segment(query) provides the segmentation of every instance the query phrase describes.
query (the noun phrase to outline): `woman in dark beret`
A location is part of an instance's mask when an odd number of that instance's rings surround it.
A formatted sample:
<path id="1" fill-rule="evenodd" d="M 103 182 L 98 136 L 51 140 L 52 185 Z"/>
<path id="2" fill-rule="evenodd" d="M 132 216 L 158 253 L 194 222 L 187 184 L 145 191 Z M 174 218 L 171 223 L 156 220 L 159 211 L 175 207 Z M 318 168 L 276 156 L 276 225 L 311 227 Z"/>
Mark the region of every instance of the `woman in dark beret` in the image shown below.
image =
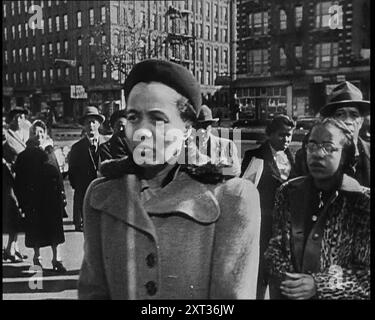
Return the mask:
<path id="1" fill-rule="evenodd" d="M 273 236 L 265 253 L 272 279 L 270 289 L 271 298 L 282 298 L 298 300 L 307 299 L 370 299 L 370 189 L 360 185 L 351 175 L 355 161 L 355 146 L 353 140 L 353 135 L 343 121 L 327 117 L 313 126 L 305 146 L 309 175 L 294 179 L 282 185 L 276 196 Z"/>
<path id="2" fill-rule="evenodd" d="M 105 177 L 94 180 L 86 193 L 84 204 L 84 257 L 79 279 L 78 292 L 80 299 L 253 299 L 256 294 L 259 254 L 260 207 L 258 192 L 252 183 L 239 178 L 224 177 L 218 168 L 209 163 L 209 159 L 199 156 L 198 151 L 191 146 L 185 146 L 201 104 L 201 96 L 199 87 L 190 71 L 179 65 L 165 61 L 149 60 L 136 64 L 125 82 L 126 112 L 126 138 L 131 151 L 131 155 L 120 160 L 112 160 L 102 165 L 102 172 Z"/>

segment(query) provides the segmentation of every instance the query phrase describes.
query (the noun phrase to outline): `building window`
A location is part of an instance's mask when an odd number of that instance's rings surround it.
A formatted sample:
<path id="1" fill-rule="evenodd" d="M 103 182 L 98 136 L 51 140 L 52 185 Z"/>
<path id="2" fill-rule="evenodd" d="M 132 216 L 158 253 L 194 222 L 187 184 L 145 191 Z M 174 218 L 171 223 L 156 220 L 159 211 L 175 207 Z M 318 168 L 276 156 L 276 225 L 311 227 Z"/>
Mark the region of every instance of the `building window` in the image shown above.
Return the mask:
<path id="1" fill-rule="evenodd" d="M 200 48 L 200 54 L 201 60 L 203 63 L 204 59 L 204 51 L 203 44 Z"/>
<path id="2" fill-rule="evenodd" d="M 46 83 L 46 70 L 43 69 L 42 72 L 42 82 L 45 83 Z"/>
<path id="3" fill-rule="evenodd" d="M 210 63 L 211 61 L 210 57 L 211 58 L 210 48 L 206 48 L 206 62 Z"/>
<path id="4" fill-rule="evenodd" d="M 218 6 L 219 5 L 215 4 L 213 6 L 213 15 L 215 22 L 218 18 Z"/>
<path id="5" fill-rule="evenodd" d="M 63 17 L 64 25 L 64 30 L 68 30 L 68 17 L 66 13 Z"/>
<path id="6" fill-rule="evenodd" d="M 93 63 L 90 67 L 90 69 L 91 79 L 94 80 L 95 78 L 95 66 Z"/>
<path id="7" fill-rule="evenodd" d="M 22 84 L 23 84 L 23 74 L 21 71 L 19 74 L 19 81 L 20 79 L 19 83 Z"/>
<path id="8" fill-rule="evenodd" d="M 229 50 L 225 49 L 223 51 L 223 62 L 224 64 L 228 64 L 228 51 Z"/>
<path id="9" fill-rule="evenodd" d="M 266 49 L 258 49 L 254 50 L 250 50 L 248 53 L 248 73 L 255 74 L 259 74 L 264 73 L 268 71 L 268 50 Z"/>
<path id="10" fill-rule="evenodd" d="M 295 57 L 297 60 L 301 60 L 303 56 L 302 46 L 300 45 L 296 45 L 295 48 Z"/>
<path id="11" fill-rule="evenodd" d="M 59 32 L 60 30 L 60 20 L 59 16 L 57 16 L 55 17 L 56 27 L 56 31 Z"/>
<path id="12" fill-rule="evenodd" d="M 15 86 L 17 83 L 17 78 L 16 73 L 13 73 L 13 82 Z"/>
<path id="13" fill-rule="evenodd" d="M 51 84 L 54 80 L 53 71 L 53 70 L 54 69 L 50 68 L 49 73 L 49 78 Z"/>
<path id="14" fill-rule="evenodd" d="M 283 30 L 287 29 L 287 16 L 285 10 L 281 9 L 280 12 L 279 16 L 280 18 L 280 29 Z"/>
<path id="15" fill-rule="evenodd" d="M 8 86 L 9 83 L 9 77 L 7 72 L 5 75 L 5 81 Z"/>
<path id="16" fill-rule="evenodd" d="M 210 5 L 211 5 L 208 1 L 206 4 L 206 11 L 205 15 L 207 20 L 209 20 L 210 16 Z"/>
<path id="17" fill-rule="evenodd" d="M 210 26 L 206 26 L 206 39 L 209 40 L 210 40 Z"/>
<path id="18" fill-rule="evenodd" d="M 105 78 L 107 78 L 107 65 L 106 64 L 102 64 L 102 76 L 103 80 Z"/>
<path id="19" fill-rule="evenodd" d="M 303 7 L 301 6 L 296 6 L 295 9 L 295 25 L 296 27 L 300 27 L 302 23 L 303 17 Z"/>
<path id="20" fill-rule="evenodd" d="M 6 42 L 7 38 L 7 29 L 8 28 L 4 27 L 4 39 Z"/>
<path id="21" fill-rule="evenodd" d="M 214 57 L 213 59 L 215 63 L 219 63 L 219 53 L 218 48 L 215 48 L 214 51 Z"/>
<path id="22" fill-rule="evenodd" d="M 81 11 L 78 11 L 77 14 L 77 26 L 78 28 L 82 27 L 82 22 L 81 18 L 82 16 Z"/>
<path id="23" fill-rule="evenodd" d="M 37 80 L 37 73 L 35 69 L 33 72 L 33 81 L 36 82 Z"/>
<path id="24" fill-rule="evenodd" d="M 106 8 L 107 7 L 103 6 L 101 8 L 101 20 L 104 24 L 106 21 Z"/>
<path id="25" fill-rule="evenodd" d="M 16 63 L 16 51 L 14 48 L 12 51 L 12 57 L 13 63 Z"/>
<path id="26" fill-rule="evenodd" d="M 41 31 L 44 36 L 45 30 L 45 26 L 44 19 L 41 19 Z"/>
<path id="27" fill-rule="evenodd" d="M 68 52 L 68 41 L 66 40 L 64 40 L 64 53 L 67 54 Z"/>
<path id="28" fill-rule="evenodd" d="M 250 13 L 248 17 L 248 22 L 249 28 L 251 33 L 255 35 L 266 34 L 268 33 L 268 13 L 269 12 L 265 11 L 264 12 Z"/>
<path id="29" fill-rule="evenodd" d="M 29 61 L 29 50 L 27 46 L 25 49 L 25 55 L 26 61 Z"/>
<path id="30" fill-rule="evenodd" d="M 205 79 L 206 77 L 205 82 L 205 84 L 210 85 L 211 84 L 210 77 L 211 79 L 210 75 L 210 71 L 208 69 L 205 74 L 206 75 Z"/>
<path id="31" fill-rule="evenodd" d="M 22 27 L 20 23 L 18 26 L 18 36 L 20 40 L 22 37 Z"/>
<path id="32" fill-rule="evenodd" d="M 338 65 L 338 44 L 339 43 L 336 42 L 332 43 L 320 43 L 315 45 L 315 68 L 322 68 L 337 67 Z"/>
<path id="33" fill-rule="evenodd" d="M 21 2 L 22 1 L 18 0 L 17 3 L 18 14 L 21 14 Z"/>
<path id="34" fill-rule="evenodd" d="M 22 62 L 22 55 L 23 57 L 22 53 L 22 49 L 20 47 L 19 52 L 19 62 Z"/>
<path id="35" fill-rule="evenodd" d="M 218 27 L 214 27 L 214 39 L 215 41 L 219 41 L 219 37 L 218 32 L 219 32 L 218 29 L 219 31 Z"/>
<path id="36" fill-rule="evenodd" d="M 26 73 L 26 80 L 27 84 L 30 84 L 30 75 L 28 70 Z"/>
<path id="37" fill-rule="evenodd" d="M 279 50 L 280 62 L 280 67 L 285 67 L 287 63 L 287 59 L 284 48 L 280 48 Z"/>
<path id="38" fill-rule="evenodd" d="M 35 60 L 36 58 L 36 48 L 34 45 L 32 48 L 32 59 Z"/>
<path id="39" fill-rule="evenodd" d="M 61 68 L 57 68 L 57 77 L 60 81 L 61 77 Z"/>
<path id="40" fill-rule="evenodd" d="M 25 36 L 28 37 L 28 32 L 29 26 L 28 28 L 28 23 L 25 23 Z"/>
<path id="41" fill-rule="evenodd" d="M 69 67 L 65 67 L 65 78 L 69 78 Z"/>
<path id="42" fill-rule="evenodd" d="M 40 7 L 43 8 L 44 8 L 44 0 L 41 0 L 40 3 Z"/>
<path id="43" fill-rule="evenodd" d="M 48 28 L 50 34 L 52 31 L 52 19 L 50 16 L 48 19 Z"/>
<path id="44" fill-rule="evenodd" d="M 227 42 L 228 40 L 227 33 L 228 35 L 227 30 L 228 29 L 222 29 L 222 42 Z"/>
<path id="45" fill-rule="evenodd" d="M 223 12 L 222 10 L 223 14 L 223 21 L 226 23 L 228 20 L 228 9 L 227 7 L 223 7 Z"/>
<path id="46" fill-rule="evenodd" d="M 95 40 L 93 36 L 90 36 L 90 40 L 89 45 L 92 46 L 95 44 Z"/>
<path id="47" fill-rule="evenodd" d="M 331 1 L 325 1 L 327 2 L 323 2 L 316 4 L 315 9 L 315 27 L 318 28 L 322 28 L 329 27 L 329 23 L 331 16 L 329 12 L 329 8 L 333 5 Z"/>
<path id="48" fill-rule="evenodd" d="M 6 49 L 4 52 L 4 60 L 7 65 L 8 62 L 8 54 Z"/>
<path id="49" fill-rule="evenodd" d="M 24 3 L 24 12 L 27 13 L 28 11 L 28 9 L 27 0 L 25 0 Z"/>
<path id="50" fill-rule="evenodd" d="M 81 47 L 82 49 L 82 39 L 80 38 L 78 38 L 77 43 L 77 50 L 78 54 L 81 54 L 82 52 Z"/>
<path id="51" fill-rule="evenodd" d="M 12 25 L 12 39 L 15 39 L 15 27 L 16 26 Z"/>
<path id="52" fill-rule="evenodd" d="M 56 49 L 57 55 L 60 55 L 61 53 L 61 47 L 60 42 L 57 42 L 56 45 Z"/>
<path id="53" fill-rule="evenodd" d="M 51 55 L 53 55 L 53 50 L 52 43 L 49 43 L 49 50 L 48 54 Z"/>
<path id="54" fill-rule="evenodd" d="M 14 16 L 15 15 L 14 6 L 15 6 L 14 1 L 11 1 L 11 15 Z"/>
<path id="55" fill-rule="evenodd" d="M 7 7 L 5 3 L 3 5 L 3 17 L 6 18 L 6 13 Z"/>
<path id="56" fill-rule="evenodd" d="M 47 2 L 48 7 L 51 7 L 52 3 L 52 2 L 53 1 L 49 0 Z"/>
<path id="57" fill-rule="evenodd" d="M 78 68 L 78 76 L 79 80 L 82 80 L 83 71 L 83 67 L 80 65 Z"/>
<path id="58" fill-rule="evenodd" d="M 94 9 L 92 8 L 90 8 L 89 13 L 89 19 L 90 21 L 89 20 L 90 25 L 94 25 Z"/>
<path id="59" fill-rule="evenodd" d="M 43 58 L 45 55 L 45 44 L 42 44 L 41 49 L 41 54 Z"/>
<path id="60" fill-rule="evenodd" d="M 118 24 L 118 23 L 119 7 L 117 6 L 112 6 L 111 15 L 111 22 L 117 24 Z"/>
<path id="61" fill-rule="evenodd" d="M 106 44 L 106 35 L 102 35 L 101 43 L 104 44 Z"/>

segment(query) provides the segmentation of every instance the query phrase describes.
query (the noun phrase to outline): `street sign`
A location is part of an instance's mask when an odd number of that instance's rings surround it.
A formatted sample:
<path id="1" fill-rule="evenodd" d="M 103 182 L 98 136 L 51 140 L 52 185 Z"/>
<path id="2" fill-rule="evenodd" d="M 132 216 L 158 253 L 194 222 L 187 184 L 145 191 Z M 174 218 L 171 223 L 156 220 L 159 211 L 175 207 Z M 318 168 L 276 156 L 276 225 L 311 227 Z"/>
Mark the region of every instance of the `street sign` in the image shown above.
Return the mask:
<path id="1" fill-rule="evenodd" d="M 70 88 L 70 97 L 73 99 L 87 99 L 88 97 L 87 93 L 82 85 L 71 85 Z"/>

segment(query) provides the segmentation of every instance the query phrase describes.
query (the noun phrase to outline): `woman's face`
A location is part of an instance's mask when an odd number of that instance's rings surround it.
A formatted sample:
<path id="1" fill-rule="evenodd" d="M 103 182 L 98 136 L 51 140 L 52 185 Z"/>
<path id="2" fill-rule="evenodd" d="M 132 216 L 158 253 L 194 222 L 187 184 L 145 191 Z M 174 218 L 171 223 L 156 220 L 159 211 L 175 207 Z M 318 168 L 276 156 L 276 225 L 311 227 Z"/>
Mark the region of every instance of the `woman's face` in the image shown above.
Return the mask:
<path id="1" fill-rule="evenodd" d="M 44 142 L 46 138 L 46 134 L 45 130 L 41 127 L 36 125 L 33 131 L 33 140 L 39 145 L 43 145 Z"/>
<path id="2" fill-rule="evenodd" d="M 177 108 L 176 103 L 182 97 L 175 90 L 163 84 L 156 82 L 150 83 L 139 83 L 133 87 L 129 95 L 127 103 L 127 123 L 125 128 L 126 136 L 133 151 L 133 157 L 135 162 L 141 166 L 148 166 L 152 165 L 163 164 L 177 158 L 181 150 L 187 127 L 188 123 L 183 121 Z"/>
<path id="3" fill-rule="evenodd" d="M 345 137 L 341 130 L 334 126 L 329 124 L 325 125 L 316 126 L 311 133 L 306 146 L 307 160 L 308 167 L 311 174 L 315 179 L 326 179 L 332 177 L 339 169 L 342 162 L 342 150 Z"/>

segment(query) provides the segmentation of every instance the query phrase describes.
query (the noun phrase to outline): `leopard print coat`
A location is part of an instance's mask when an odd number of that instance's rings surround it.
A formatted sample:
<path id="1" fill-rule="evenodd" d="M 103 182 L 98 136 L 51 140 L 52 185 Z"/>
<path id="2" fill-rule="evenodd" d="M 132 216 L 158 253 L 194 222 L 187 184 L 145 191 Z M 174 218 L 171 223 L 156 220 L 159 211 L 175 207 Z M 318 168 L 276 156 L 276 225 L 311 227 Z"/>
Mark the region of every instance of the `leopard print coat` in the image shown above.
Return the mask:
<path id="1" fill-rule="evenodd" d="M 322 237 L 320 257 L 320 271 L 311 274 L 315 281 L 317 292 L 314 298 L 319 299 L 370 299 L 370 189 L 361 186 L 353 179 L 345 176 L 342 186 L 338 191 L 336 199 L 328 208 L 328 216 Z M 276 196 L 273 235 L 265 255 L 270 276 L 280 279 L 285 272 L 297 272 L 293 260 L 293 238 L 291 230 L 291 206 L 288 194 L 289 189 L 298 185 L 305 176 L 290 181 L 282 185 Z"/>

